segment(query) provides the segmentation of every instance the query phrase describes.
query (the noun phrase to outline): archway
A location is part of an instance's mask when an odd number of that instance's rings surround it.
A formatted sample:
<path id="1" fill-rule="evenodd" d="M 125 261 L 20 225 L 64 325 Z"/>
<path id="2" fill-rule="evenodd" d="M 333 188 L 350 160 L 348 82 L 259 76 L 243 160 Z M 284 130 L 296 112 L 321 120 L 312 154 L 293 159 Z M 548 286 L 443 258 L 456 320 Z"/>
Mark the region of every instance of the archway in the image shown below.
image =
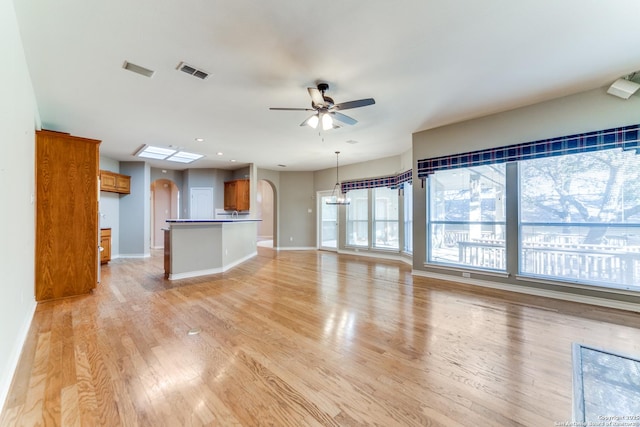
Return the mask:
<path id="1" fill-rule="evenodd" d="M 164 235 L 163 228 L 167 227 L 166 219 L 179 219 L 179 191 L 177 185 L 169 179 L 159 179 L 151 183 L 151 248 L 157 249 L 164 247 Z"/>
<path id="2" fill-rule="evenodd" d="M 276 188 L 270 181 L 262 179 L 258 181 L 256 196 L 256 209 L 255 213 L 257 218 L 263 220 L 258 223 L 257 239 L 259 246 L 268 247 L 277 247 L 277 217 Z"/>

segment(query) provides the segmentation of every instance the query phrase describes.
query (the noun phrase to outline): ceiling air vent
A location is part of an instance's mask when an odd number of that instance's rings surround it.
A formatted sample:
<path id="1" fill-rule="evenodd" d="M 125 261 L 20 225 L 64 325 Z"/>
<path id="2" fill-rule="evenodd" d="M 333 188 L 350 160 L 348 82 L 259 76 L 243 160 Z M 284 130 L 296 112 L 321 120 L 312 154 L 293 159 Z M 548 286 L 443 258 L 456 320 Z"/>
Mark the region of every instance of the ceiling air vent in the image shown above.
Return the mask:
<path id="1" fill-rule="evenodd" d="M 155 72 L 154 71 L 138 65 L 125 61 L 123 65 L 124 70 L 125 69 L 133 72 L 147 77 L 151 77 L 153 76 Z"/>
<path id="2" fill-rule="evenodd" d="M 209 73 L 207 72 L 192 66 L 183 62 L 181 62 L 180 64 L 179 62 L 177 69 L 198 78 L 203 80 L 209 77 Z"/>

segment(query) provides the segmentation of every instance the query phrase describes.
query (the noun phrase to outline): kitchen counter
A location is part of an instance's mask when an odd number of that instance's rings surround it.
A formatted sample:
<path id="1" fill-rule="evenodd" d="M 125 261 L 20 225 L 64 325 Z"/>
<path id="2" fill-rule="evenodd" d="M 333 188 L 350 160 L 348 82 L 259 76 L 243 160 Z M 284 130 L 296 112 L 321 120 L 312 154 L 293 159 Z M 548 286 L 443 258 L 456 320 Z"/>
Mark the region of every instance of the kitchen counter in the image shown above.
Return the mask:
<path id="1" fill-rule="evenodd" d="M 170 219 L 165 221 L 170 225 L 165 231 L 165 277 L 172 280 L 221 273 L 257 255 L 257 223 L 261 220 L 251 219 L 205 219 L 201 220 L 187 219 Z"/>

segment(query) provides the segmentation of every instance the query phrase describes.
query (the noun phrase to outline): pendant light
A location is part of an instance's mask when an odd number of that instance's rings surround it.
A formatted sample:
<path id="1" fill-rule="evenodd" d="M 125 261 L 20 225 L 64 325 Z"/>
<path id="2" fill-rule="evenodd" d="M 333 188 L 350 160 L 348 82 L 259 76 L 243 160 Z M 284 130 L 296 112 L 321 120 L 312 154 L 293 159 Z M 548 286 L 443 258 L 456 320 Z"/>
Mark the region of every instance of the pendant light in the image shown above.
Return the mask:
<path id="1" fill-rule="evenodd" d="M 331 197 L 326 203 L 328 205 L 349 205 L 350 201 L 342 191 L 341 185 L 339 179 L 338 171 L 339 167 L 338 157 L 340 153 L 339 151 L 336 151 L 336 183 L 334 186 Z"/>

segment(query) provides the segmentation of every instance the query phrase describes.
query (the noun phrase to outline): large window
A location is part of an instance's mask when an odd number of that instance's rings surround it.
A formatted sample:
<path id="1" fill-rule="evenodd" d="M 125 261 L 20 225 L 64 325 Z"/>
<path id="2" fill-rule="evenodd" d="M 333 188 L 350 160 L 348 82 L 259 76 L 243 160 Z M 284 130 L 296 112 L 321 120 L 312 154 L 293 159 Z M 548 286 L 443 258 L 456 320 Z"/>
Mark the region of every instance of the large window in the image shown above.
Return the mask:
<path id="1" fill-rule="evenodd" d="M 368 209 L 368 197 L 369 189 L 350 190 L 347 195 L 351 202 L 347 207 L 347 222 L 346 233 L 347 231 L 346 244 L 349 246 L 363 246 L 368 247 L 369 242 L 368 235 L 369 222 Z"/>
<path id="2" fill-rule="evenodd" d="M 428 262 L 497 270 L 506 270 L 505 229 L 505 164 L 498 164 L 439 171 L 435 172 L 429 179 L 428 208 Z"/>
<path id="3" fill-rule="evenodd" d="M 640 156 L 634 151 L 607 150 L 523 161 L 519 165 L 519 194 L 520 216 L 519 230 L 520 258 L 520 274 L 545 277 L 561 280 L 621 287 L 640 286 Z"/>
<path id="4" fill-rule="evenodd" d="M 413 253 L 413 190 L 411 182 L 405 182 L 403 191 L 404 197 L 404 246 L 403 250 L 407 253 Z"/>
<path id="5" fill-rule="evenodd" d="M 373 198 L 375 202 L 373 208 L 373 229 L 374 235 L 373 246 L 376 248 L 391 249 L 399 250 L 398 215 L 398 190 L 384 187 L 373 189 Z"/>

